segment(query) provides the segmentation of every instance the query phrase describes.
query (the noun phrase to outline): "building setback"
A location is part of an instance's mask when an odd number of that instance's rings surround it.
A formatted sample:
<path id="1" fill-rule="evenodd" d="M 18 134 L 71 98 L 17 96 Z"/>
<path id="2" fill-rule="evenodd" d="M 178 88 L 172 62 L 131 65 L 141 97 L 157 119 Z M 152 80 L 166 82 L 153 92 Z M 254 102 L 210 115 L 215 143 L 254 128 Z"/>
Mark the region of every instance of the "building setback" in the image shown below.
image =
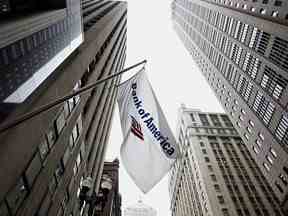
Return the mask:
<path id="1" fill-rule="evenodd" d="M 153 208 L 145 204 L 144 204 L 142 200 L 138 200 L 138 202 L 136 204 L 129 206 L 124 209 L 124 216 L 155 216 L 157 215 L 157 211 Z"/>
<path id="2" fill-rule="evenodd" d="M 250 155 L 248 150 L 234 128 L 227 115 L 222 113 L 206 113 L 199 110 L 189 109 L 182 106 L 179 113 L 177 128 L 177 135 L 183 158 L 177 161 L 170 172 L 169 179 L 169 191 L 171 202 L 171 206 L 172 216 L 192 215 L 197 216 L 203 215 L 208 216 L 260 216 L 280 216 L 285 215 L 282 211 L 278 200 L 265 179 L 254 160 Z"/>
<path id="3" fill-rule="evenodd" d="M 279 0 L 248 1 L 232 0 L 227 1 L 175 0 L 172 4 L 172 17 L 175 29 L 187 49 L 197 63 L 206 79 L 215 93 L 244 142 L 249 152 L 256 162 L 284 209 L 288 210 L 288 116 L 287 112 L 288 92 L 287 84 L 288 80 L 288 36 L 287 20 L 288 2 Z"/>
<path id="4" fill-rule="evenodd" d="M 117 91 L 115 87 L 120 81 L 120 76 L 103 83 L 87 93 L 75 97 L 51 110 L 6 131 L 0 134 L 0 176 L 1 180 L 0 195 L 0 214 L 6 216 L 19 215 L 36 216 L 49 215 L 53 216 L 70 215 L 80 215 L 77 194 L 80 184 L 80 180 L 88 176 L 92 176 L 94 188 L 97 193 L 102 175 L 104 156 L 109 135 Z M 17 90 L 16 86 L 22 86 L 22 81 L 18 83 L 17 77 L 23 75 L 25 67 L 21 67 L 17 73 L 13 72 L 11 82 L 15 84 L 15 89 L 1 97 L 1 113 L 7 121 L 32 110 L 55 99 L 70 93 L 74 90 L 121 70 L 124 66 L 126 54 L 127 3 L 118 1 L 92 0 L 81 1 L 82 9 L 79 0 L 67 0 L 64 8 L 52 10 L 36 10 L 33 6 L 30 14 L 15 13 L 16 17 L 7 12 L 0 14 L 5 20 L 13 22 L 13 32 L 20 28 L 18 35 L 11 34 L 14 43 L 27 45 L 23 37 L 32 37 L 32 49 L 22 53 L 19 62 L 25 59 L 34 66 L 38 62 L 37 69 L 30 71 L 27 77 L 37 75 L 43 75 L 41 84 L 27 86 L 30 92 L 17 101 L 4 101 Z M 40 61 L 34 62 L 33 58 L 43 58 L 33 52 L 48 53 L 46 47 L 55 48 L 53 37 L 59 33 L 59 40 L 63 38 L 71 44 L 72 35 L 80 30 L 82 37 L 83 43 L 70 52 L 64 51 L 64 58 L 57 58 L 60 62 L 51 61 L 56 67 L 45 67 L 56 51 L 42 63 Z M 70 10 L 74 12 L 73 19 L 78 20 L 80 24 L 77 31 L 68 30 L 69 34 L 65 36 L 61 29 L 65 25 L 46 30 L 55 19 L 65 23 Z M 12 52 L 6 69 L 16 68 L 17 60 L 12 59 L 16 47 L 3 51 L 10 44 L 9 40 L 3 49 L 4 42 L 1 34 L 0 44 L 1 62 L 8 57 L 2 53 Z M 30 28 L 30 34 L 36 29 L 41 32 L 29 35 L 29 31 L 21 32 L 23 24 L 36 25 L 35 29 Z M 3 81 L 9 83 L 6 79 L 0 76 L 1 89 Z M 66 49 L 62 46 L 57 50 L 61 52 Z M 0 32 L 4 24 L 1 18 Z M 43 40 L 51 34 L 51 40 Z M 11 102 L 13 109 L 6 109 L 11 106 Z M 46 20 L 47 24 L 40 23 Z M 10 71 L 2 74 L 7 75 Z M 43 45 L 38 40 L 42 41 Z"/>

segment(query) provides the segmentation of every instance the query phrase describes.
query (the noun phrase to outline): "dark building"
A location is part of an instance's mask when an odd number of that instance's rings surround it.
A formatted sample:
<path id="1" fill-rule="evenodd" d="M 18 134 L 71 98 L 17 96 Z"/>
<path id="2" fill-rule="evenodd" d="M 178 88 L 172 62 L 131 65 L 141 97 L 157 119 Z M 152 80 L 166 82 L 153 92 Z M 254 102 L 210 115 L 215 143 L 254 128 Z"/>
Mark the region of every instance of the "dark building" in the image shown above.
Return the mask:
<path id="1" fill-rule="evenodd" d="M 34 92 L 55 70 L 83 41 L 83 34 L 81 20 L 81 13 L 80 2 L 76 0 L 59 0 L 58 2 L 53 0 L 48 1 L 44 4 L 34 0 L 24 1 L 8 0 L 0 3 L 5 5 L 10 2 L 10 6 L 6 16 L 0 18 L 0 69 L 3 74 L 0 79 L 0 97 L 1 107 L 0 111 L 5 112 L 5 107 L 8 107 L 7 113 L 13 107 L 22 102 Z"/>
<path id="2" fill-rule="evenodd" d="M 288 36 L 288 2 L 280 0 L 264 0 L 258 1 L 226 0 L 222 1 L 202 0 L 175 0 L 172 4 L 174 27 L 185 46 L 197 63 L 208 82 L 226 111 L 253 158 L 256 162 L 283 207 L 288 211 L 288 115 L 287 111 L 288 95 Z"/>
<path id="3" fill-rule="evenodd" d="M 177 161 L 170 172 L 169 185 L 169 190 L 171 201 L 171 208 L 172 216 L 192 215 L 195 216 L 207 215 L 224 216 L 257 216 L 261 215 L 270 216 L 282 216 L 286 215 L 281 209 L 280 204 L 254 160 L 226 114 L 220 113 L 208 113 L 193 109 L 186 108 L 183 105 L 179 111 L 177 130 L 178 142 L 182 151 L 183 158 Z"/>
<path id="4" fill-rule="evenodd" d="M 2 75 L 0 76 L 1 110 L 7 114 L 4 123 L 33 109 L 70 93 L 76 89 L 114 73 L 123 68 L 126 56 L 126 41 L 127 3 L 118 1 L 103 1 L 90 0 L 82 1 L 82 9 L 78 0 L 66 0 L 63 9 L 39 9 L 33 6 L 29 14 L 13 13 L 13 8 L 1 15 L 0 28 L 0 64 Z M 104 83 L 87 93 L 75 97 L 51 110 L 6 131 L 0 134 L 0 215 L 10 216 L 15 215 L 39 216 L 46 215 L 56 216 L 67 215 L 80 215 L 77 195 L 81 179 L 91 175 L 93 182 L 93 190 L 98 190 L 102 174 L 105 150 L 109 135 L 117 90 L 115 86 L 121 81 L 119 76 Z M 24 93 L 19 90 L 31 79 L 35 80 L 27 87 L 27 94 L 17 97 L 10 96 Z M 19 1 L 1 1 L 0 5 L 10 3 L 14 3 Z M 41 82 L 33 85 L 39 74 Z M 4 27 L 11 31 L 5 32 L 7 37 L 3 36 Z M 13 103 L 13 109 L 7 109 L 9 103 Z M 30 49 L 26 51 L 27 44 L 31 45 Z M 22 66 L 25 59 L 27 67 Z M 13 23 L 6 26 L 6 21 Z M 55 59 L 58 53 L 63 53 Z M 74 44 L 74 38 L 78 38 Z"/>
<path id="5" fill-rule="evenodd" d="M 102 182 L 107 178 L 113 180 L 111 181 L 112 185 L 112 189 L 109 192 L 107 196 L 107 200 L 103 209 L 102 210 L 100 206 L 96 206 L 95 210 L 95 214 L 100 216 L 121 216 L 121 206 L 122 202 L 120 193 L 119 192 L 119 161 L 120 160 L 116 159 L 115 160 L 111 162 L 106 162 L 105 160 L 104 164 L 102 176 Z M 101 191 L 101 183 L 98 191 L 102 192 Z"/>

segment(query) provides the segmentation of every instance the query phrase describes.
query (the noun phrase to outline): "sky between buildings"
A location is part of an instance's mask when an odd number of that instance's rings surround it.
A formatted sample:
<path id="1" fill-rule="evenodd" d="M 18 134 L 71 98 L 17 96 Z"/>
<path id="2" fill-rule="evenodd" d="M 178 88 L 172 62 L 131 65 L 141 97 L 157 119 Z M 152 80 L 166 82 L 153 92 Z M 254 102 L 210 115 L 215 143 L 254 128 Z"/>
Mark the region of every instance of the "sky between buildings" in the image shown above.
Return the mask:
<path id="1" fill-rule="evenodd" d="M 167 0 L 156 1 L 154 0 L 128 0 L 127 51 L 126 67 L 141 61 L 147 58 L 146 71 L 149 79 L 169 124 L 175 135 L 177 119 L 178 109 L 182 103 L 191 108 L 197 108 L 208 112 L 224 112 L 218 101 L 188 52 L 174 31 L 171 16 L 171 1 Z M 145 203 L 156 209 L 158 216 L 166 216 L 171 215 L 169 210 L 170 204 L 168 189 L 168 174 L 146 195 L 139 190 L 127 174 L 124 168 L 121 164 L 121 159 L 119 155 L 121 143 L 123 139 L 120 124 L 118 107 L 116 106 L 111 132 L 106 155 L 106 160 L 111 160 L 117 157 L 120 159 L 120 192 L 122 195 L 122 209 L 137 202 L 140 197 Z M 138 71 L 134 70 L 123 75 L 122 81 L 127 79 Z"/>

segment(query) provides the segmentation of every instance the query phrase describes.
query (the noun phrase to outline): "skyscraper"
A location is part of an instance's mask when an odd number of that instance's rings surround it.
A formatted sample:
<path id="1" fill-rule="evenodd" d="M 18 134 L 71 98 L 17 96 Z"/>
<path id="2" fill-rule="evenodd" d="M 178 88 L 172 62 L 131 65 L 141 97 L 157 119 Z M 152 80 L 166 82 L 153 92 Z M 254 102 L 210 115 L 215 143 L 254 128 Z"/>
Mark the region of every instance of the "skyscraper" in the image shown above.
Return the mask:
<path id="1" fill-rule="evenodd" d="M 21 103 L 39 87 L 54 71 L 83 41 L 83 34 L 81 20 L 81 10 L 79 1 L 71 0 L 48 1 L 43 4 L 35 0 L 25 1 L 9 1 L 1 1 L 1 8 L 7 8 L 6 12 L 0 13 L 0 68 L 3 74 L 0 79 L 0 93 L 1 111 L 4 112 L 6 107 L 9 109 L 14 105 Z M 12 111 L 8 110 L 6 112 Z"/>
<path id="2" fill-rule="evenodd" d="M 288 36 L 287 20 L 288 2 L 279 0 L 243 1 L 227 0 L 223 1 L 185 0 L 175 0 L 172 4 L 172 17 L 176 31 L 195 61 L 226 111 L 250 153 L 255 160 L 283 207 L 288 209 L 288 155 L 287 151 L 288 137 L 287 93 L 288 73 Z"/>
<path id="3" fill-rule="evenodd" d="M 124 68 L 126 45 L 127 3 L 118 1 L 92 0 L 82 1 L 82 7 L 80 11 L 80 0 L 66 0 L 63 8 L 47 10 L 32 6 L 28 13 L 12 13 L 15 7 L 11 7 L 12 14 L 1 14 L 1 24 L 10 21 L 14 24 L 5 26 L 12 32 L 9 37 L 0 37 L 1 68 L 5 68 L 4 76 L 0 77 L 1 86 L 13 83 L 13 88 L 4 91 L 5 95 L 1 97 L 1 111 L 8 121 L 33 109 L 72 92 L 73 90 L 112 74 Z M 77 196 L 81 179 L 91 175 L 93 182 L 93 190 L 98 190 L 102 174 L 105 150 L 109 135 L 116 96 L 116 85 L 120 80 L 119 76 L 104 83 L 87 93 L 77 96 L 58 106 L 0 134 L 0 176 L 1 180 L 0 195 L 0 215 L 54 215 L 79 215 L 79 200 Z M 6 100 L 12 95 L 30 79 L 38 81 L 39 76 L 41 81 L 35 85 L 28 85 L 29 93 L 17 100 Z M 26 59 L 29 72 L 25 75 L 25 67 L 16 65 Z M 73 44 L 73 37 L 80 34 L 79 43 Z M 22 50 L 28 40 L 31 46 L 29 50 Z M 77 20 L 76 31 L 72 27 L 72 20 Z M 61 1 L 51 0 L 40 4 L 56 3 Z M 9 103 L 13 103 L 13 110 L 7 108 Z M 55 59 L 58 51 L 63 54 Z M 58 24 L 52 28 L 51 23 Z M 17 2 L 8 0 L 11 4 Z M 38 1 L 24 1 L 28 2 L 40 2 Z M 49 56 L 44 58 L 41 54 Z M 24 4 L 22 0 L 18 4 Z M 24 35 L 29 39 L 23 39 Z M 69 48 L 65 49 L 65 43 Z M 13 59 L 15 52 L 17 57 Z M 1 25 L 0 31 L 4 30 Z M 84 38 L 83 44 L 79 45 Z M 13 71 L 17 67 L 17 72 Z"/>
<path id="4" fill-rule="evenodd" d="M 271 189 L 254 160 L 250 155 L 247 148 L 237 133 L 227 115 L 222 113 L 208 113 L 193 109 L 188 109 L 183 106 L 180 110 L 178 119 L 177 132 L 178 142 L 182 151 L 183 158 L 177 161 L 170 172 L 169 181 L 169 191 L 171 202 L 171 206 L 172 216 L 192 215 L 195 216 L 205 215 L 214 216 L 256 216 L 260 215 L 271 216 L 278 216 L 285 215 L 282 210 L 278 199 Z"/>

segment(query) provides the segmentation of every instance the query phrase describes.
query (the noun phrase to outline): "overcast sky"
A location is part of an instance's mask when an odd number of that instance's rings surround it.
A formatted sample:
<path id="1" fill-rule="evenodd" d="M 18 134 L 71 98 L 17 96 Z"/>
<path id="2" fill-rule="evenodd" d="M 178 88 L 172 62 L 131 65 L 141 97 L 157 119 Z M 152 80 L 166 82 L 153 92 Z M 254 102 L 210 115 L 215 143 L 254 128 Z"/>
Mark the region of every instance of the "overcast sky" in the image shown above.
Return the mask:
<path id="1" fill-rule="evenodd" d="M 139 0 L 128 0 L 128 20 L 127 53 L 126 66 L 129 66 L 145 59 L 147 59 L 146 71 L 149 79 L 169 124 L 175 135 L 176 124 L 178 109 L 182 103 L 191 108 L 197 108 L 203 111 L 216 112 L 224 112 L 207 83 L 186 49 L 174 31 L 171 19 L 171 1 Z M 122 211 L 127 206 L 134 204 L 141 197 L 145 203 L 156 209 L 158 216 L 166 216 L 171 215 L 169 210 L 170 204 L 168 189 L 168 175 L 147 194 L 143 194 L 135 185 L 127 174 L 124 168 L 121 164 L 121 160 L 119 154 L 122 138 L 118 107 L 116 107 L 106 157 L 108 161 L 117 157 L 120 159 L 120 192 L 122 195 Z M 122 81 L 133 75 L 136 71 L 134 70 L 123 75 Z"/>

